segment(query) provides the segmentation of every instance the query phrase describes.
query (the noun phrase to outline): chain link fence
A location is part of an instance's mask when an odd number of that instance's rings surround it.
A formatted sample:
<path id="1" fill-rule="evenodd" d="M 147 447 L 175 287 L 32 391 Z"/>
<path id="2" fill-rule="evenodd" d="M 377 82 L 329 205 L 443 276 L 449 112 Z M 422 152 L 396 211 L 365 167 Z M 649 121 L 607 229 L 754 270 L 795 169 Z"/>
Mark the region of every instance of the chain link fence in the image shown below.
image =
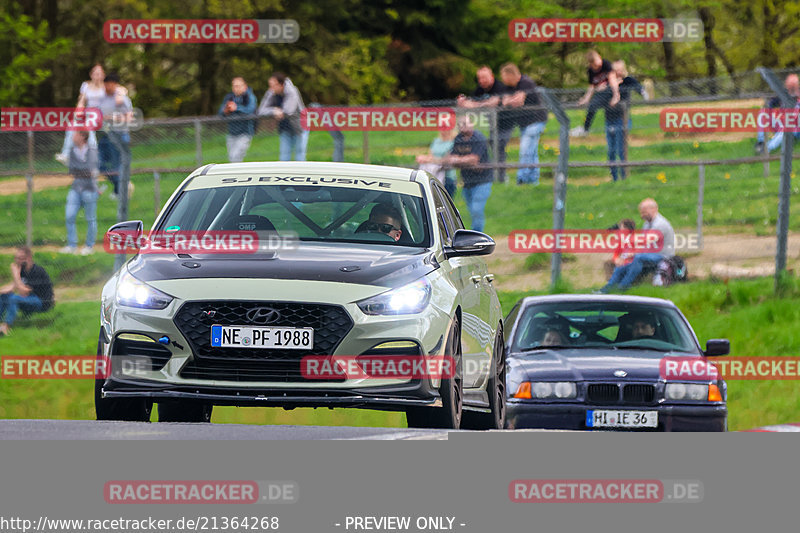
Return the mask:
<path id="1" fill-rule="evenodd" d="M 626 110 L 624 142 L 625 161 L 612 163 L 626 179 L 612 180 L 605 114 L 609 109 L 601 109 L 586 134 L 570 137 L 569 131 L 585 121 L 586 108 L 575 105 L 583 91 L 575 89 L 540 89 L 541 103 L 549 112 L 548 122 L 537 143 L 539 163 L 520 163 L 520 128 L 513 129 L 507 142 L 505 164 L 499 152 L 500 122 L 497 108 L 459 109 L 451 99 L 412 104 L 417 107 L 445 106 L 472 113 L 476 128 L 490 141 L 490 160 L 482 166 L 496 170 L 496 180 L 486 208 L 486 231 L 498 239 L 498 253 L 490 259 L 501 289 L 540 290 L 562 279 L 578 290 L 599 286 L 606 280 L 601 263 L 607 258 L 592 254 L 577 254 L 543 260 L 509 252 L 505 237 L 515 229 L 577 228 L 604 229 L 627 217 L 639 221 L 637 206 L 644 197 L 654 197 L 684 243 L 682 251 L 692 276 L 736 277 L 773 274 L 776 262 L 776 227 L 783 227 L 787 236 L 784 264 L 789 270 L 797 266 L 799 239 L 791 232 L 798 227 L 798 218 L 788 210 L 788 195 L 799 193 L 789 158 L 780 163 L 786 142 L 776 150 L 755 155 L 756 133 L 669 133 L 660 128 L 659 112 L 667 106 L 759 107 L 775 92 L 762 74 L 754 71 L 720 78 L 644 84 L 649 101 L 634 93 Z M 57 288 L 57 298 L 76 287 L 89 287 L 96 298 L 98 286 L 112 273 L 115 260 L 96 245 L 93 254 L 85 256 L 59 253 L 66 243 L 65 202 L 71 180 L 66 167 L 55 158 L 64 145 L 65 132 L 0 132 L 0 265 L 9 265 L 16 245 L 33 245 L 36 261 L 48 270 Z M 226 137 L 229 121 L 217 116 L 146 120 L 141 128 L 130 133 L 131 170 L 128 218 L 142 219 L 147 227 L 185 175 L 202 164 L 227 162 Z M 418 167 L 417 157 L 428 153 L 439 132 L 412 130 L 404 131 L 313 131 L 309 137 L 306 159 Z M 278 161 L 280 153 L 276 121 L 262 117 L 243 161 Z M 118 220 L 119 210 L 111 182 L 101 176 L 97 213 L 100 244 L 104 231 Z M 541 168 L 540 185 L 516 184 L 520 168 Z M 82 214 L 77 215 L 77 230 L 81 246 L 88 228 Z M 469 213 L 460 190 L 455 201 L 469 225 Z M 0 283 L 6 282 L 10 275 L 6 266 L 1 266 Z M 779 194 L 782 190 L 785 198 L 779 223 Z M 796 71 L 787 70 L 773 73 L 776 80 Z M 544 107 L 525 107 L 529 113 Z M 781 181 L 782 167 L 787 178 Z"/>

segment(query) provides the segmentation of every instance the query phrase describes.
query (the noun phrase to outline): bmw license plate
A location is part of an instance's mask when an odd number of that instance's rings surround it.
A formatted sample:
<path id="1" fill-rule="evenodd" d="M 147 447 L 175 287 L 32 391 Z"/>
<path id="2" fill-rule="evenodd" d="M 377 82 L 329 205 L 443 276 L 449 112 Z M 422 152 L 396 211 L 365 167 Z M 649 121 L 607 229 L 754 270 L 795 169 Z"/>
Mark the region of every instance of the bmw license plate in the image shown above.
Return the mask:
<path id="1" fill-rule="evenodd" d="M 655 428 L 658 424 L 658 411 L 609 410 L 586 410 L 586 427 L 634 428 Z"/>
<path id="2" fill-rule="evenodd" d="M 314 328 L 276 327 L 231 326 L 213 325 L 211 329 L 211 347 L 234 347 L 264 349 L 312 349 L 314 342 Z"/>

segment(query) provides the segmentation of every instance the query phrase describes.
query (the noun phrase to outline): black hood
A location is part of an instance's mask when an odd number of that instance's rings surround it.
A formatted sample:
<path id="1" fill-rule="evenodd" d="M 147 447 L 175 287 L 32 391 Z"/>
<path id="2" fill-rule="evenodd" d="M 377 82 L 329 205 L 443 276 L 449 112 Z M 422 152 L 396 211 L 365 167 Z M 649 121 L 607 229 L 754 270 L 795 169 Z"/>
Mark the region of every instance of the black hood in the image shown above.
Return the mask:
<path id="1" fill-rule="evenodd" d="M 356 245 L 345 243 L 328 244 L 302 243 L 298 248 L 251 255 L 228 255 L 178 256 L 174 254 L 139 254 L 128 265 L 132 275 L 145 282 L 176 279 L 229 278 L 276 279 L 338 282 L 381 286 L 393 288 L 405 285 L 429 273 L 439 267 L 430 249 L 403 247 Z"/>
<path id="2" fill-rule="evenodd" d="M 654 381 L 660 379 L 659 363 L 663 357 L 669 355 L 687 357 L 691 355 L 683 353 L 675 353 L 671 354 L 644 349 L 640 350 L 617 350 L 604 348 L 590 349 L 565 349 L 549 350 L 512 354 L 509 360 L 509 366 L 519 379 L 526 381 L 617 381 L 621 379 L 633 381 Z M 622 378 L 613 375 L 616 370 L 623 370 L 628 374 Z"/>

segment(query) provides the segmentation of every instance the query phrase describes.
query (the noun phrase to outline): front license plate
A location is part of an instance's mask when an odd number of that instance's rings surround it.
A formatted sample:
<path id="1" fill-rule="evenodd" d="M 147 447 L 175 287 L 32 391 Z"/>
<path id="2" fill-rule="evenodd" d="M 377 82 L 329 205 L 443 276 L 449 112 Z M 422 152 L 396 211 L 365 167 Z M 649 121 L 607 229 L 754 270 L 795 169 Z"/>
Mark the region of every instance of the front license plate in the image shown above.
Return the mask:
<path id="1" fill-rule="evenodd" d="M 232 326 L 213 325 L 211 329 L 211 347 L 234 347 L 264 349 L 312 349 L 314 342 L 314 333 L 313 328 L 274 327 Z"/>
<path id="2" fill-rule="evenodd" d="M 608 410 L 586 410 L 586 423 L 587 427 L 635 428 L 653 428 L 658 426 L 658 415 L 657 411 Z"/>

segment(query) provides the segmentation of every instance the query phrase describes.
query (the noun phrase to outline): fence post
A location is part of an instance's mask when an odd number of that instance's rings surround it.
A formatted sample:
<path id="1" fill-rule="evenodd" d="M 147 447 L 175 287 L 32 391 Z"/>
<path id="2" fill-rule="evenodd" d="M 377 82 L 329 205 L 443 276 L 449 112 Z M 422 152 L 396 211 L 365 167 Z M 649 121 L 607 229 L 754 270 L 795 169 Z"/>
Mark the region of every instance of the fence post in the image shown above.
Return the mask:
<path id="1" fill-rule="evenodd" d="M 370 164 L 369 151 L 369 140 L 368 131 L 364 129 L 363 134 L 363 155 L 365 164 Z"/>
<path id="2" fill-rule="evenodd" d="M 33 243 L 33 193 L 34 157 L 34 131 L 27 131 L 28 151 L 28 170 L 26 174 L 26 186 L 27 190 L 26 205 L 26 246 L 31 247 Z"/>
<path id="3" fill-rule="evenodd" d="M 499 162 L 499 148 L 501 142 L 499 136 L 497 111 L 497 107 L 488 108 L 484 107 L 483 110 L 489 110 L 489 138 L 492 149 L 491 154 L 491 162 L 494 166 L 494 182 L 506 182 L 506 169 L 501 169 L 496 166 Z"/>
<path id="4" fill-rule="evenodd" d="M 554 179 L 553 190 L 553 230 L 558 231 L 564 228 L 569 149 L 569 119 L 559 101 L 543 88 L 538 88 L 546 106 L 552 111 L 560 124 L 559 137 L 559 157 Z M 561 276 L 561 266 L 562 258 L 560 252 L 554 252 L 551 259 L 551 288 L 555 288 Z"/>
<path id="5" fill-rule="evenodd" d="M 195 156 L 196 160 L 196 164 L 198 167 L 202 165 L 203 158 L 202 153 L 202 122 L 198 119 L 194 119 L 194 127 L 195 143 L 196 151 Z"/>
<path id="6" fill-rule="evenodd" d="M 702 164 L 698 166 L 698 193 L 697 216 L 697 223 L 698 245 L 699 249 L 703 249 L 703 212 L 704 196 L 705 174 L 705 165 Z"/>
<path id="7" fill-rule="evenodd" d="M 785 132 L 783 138 L 780 172 L 779 201 L 777 223 L 777 244 L 776 249 L 774 286 L 775 290 L 779 289 L 781 277 L 786 267 L 786 258 L 787 254 L 791 188 L 792 155 L 794 139 L 790 132 Z M 758 71 L 770 87 L 779 97 L 783 108 L 793 108 L 796 104 L 796 99 L 790 96 L 779 79 L 770 69 L 759 67 Z"/>
<path id="8" fill-rule="evenodd" d="M 160 210 L 160 174 L 157 170 L 153 172 L 154 184 L 154 213 L 157 218 Z"/>

